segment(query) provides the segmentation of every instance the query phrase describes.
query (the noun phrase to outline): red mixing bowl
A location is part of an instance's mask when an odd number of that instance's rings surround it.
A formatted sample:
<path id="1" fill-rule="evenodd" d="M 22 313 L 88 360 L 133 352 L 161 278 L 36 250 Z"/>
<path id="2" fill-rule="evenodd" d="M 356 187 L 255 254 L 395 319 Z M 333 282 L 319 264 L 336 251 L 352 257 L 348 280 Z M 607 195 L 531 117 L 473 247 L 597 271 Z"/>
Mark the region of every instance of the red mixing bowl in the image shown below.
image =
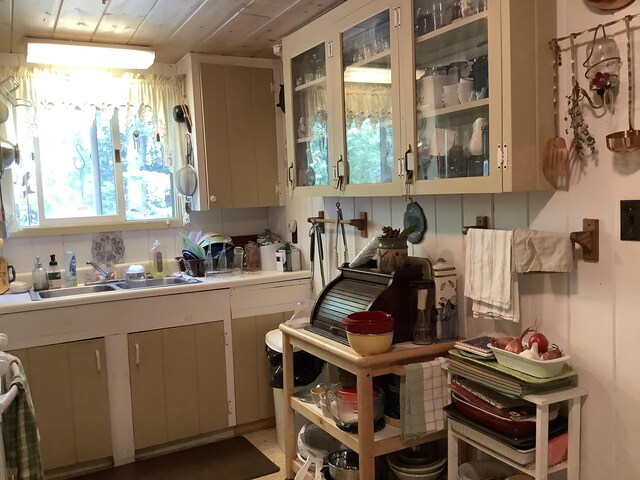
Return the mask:
<path id="1" fill-rule="evenodd" d="M 366 311 L 362 312 L 356 312 L 349 315 L 342 320 L 342 323 L 347 331 L 351 333 L 362 334 L 381 334 L 391 332 L 394 330 L 394 320 L 392 315 L 382 311 Z"/>

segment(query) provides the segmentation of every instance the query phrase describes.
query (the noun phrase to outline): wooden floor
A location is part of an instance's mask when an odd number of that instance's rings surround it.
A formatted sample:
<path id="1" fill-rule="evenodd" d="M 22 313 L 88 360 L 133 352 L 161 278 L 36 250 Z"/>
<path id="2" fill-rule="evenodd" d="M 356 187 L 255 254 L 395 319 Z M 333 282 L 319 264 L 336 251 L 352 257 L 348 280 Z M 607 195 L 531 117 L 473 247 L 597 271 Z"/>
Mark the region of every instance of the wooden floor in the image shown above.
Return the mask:
<path id="1" fill-rule="evenodd" d="M 276 465 L 280 468 L 280 471 L 260 478 L 260 480 L 285 480 L 285 456 L 283 451 L 281 450 L 277 441 L 276 432 L 276 428 L 267 428 L 269 429 L 260 430 L 250 433 L 244 435 L 248 440 Z"/>

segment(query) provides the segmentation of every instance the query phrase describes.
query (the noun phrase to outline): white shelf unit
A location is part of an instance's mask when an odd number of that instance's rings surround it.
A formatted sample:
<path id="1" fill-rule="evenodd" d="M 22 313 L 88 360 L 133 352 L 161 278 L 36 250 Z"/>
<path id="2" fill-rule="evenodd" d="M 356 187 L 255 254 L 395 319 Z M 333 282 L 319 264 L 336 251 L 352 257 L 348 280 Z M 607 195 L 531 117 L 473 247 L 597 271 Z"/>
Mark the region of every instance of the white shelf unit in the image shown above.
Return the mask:
<path id="1" fill-rule="evenodd" d="M 579 387 L 571 387 L 544 394 L 530 395 L 523 396 L 522 398 L 536 405 L 536 440 L 535 463 L 524 466 L 495 451 L 479 442 L 465 436 L 453 430 L 450 421 L 448 427 L 448 478 L 457 478 L 460 459 L 460 448 L 462 443 L 472 446 L 482 451 L 508 465 L 539 480 L 547 480 L 550 473 L 567 470 L 567 480 L 580 480 L 580 448 L 581 410 L 582 398 L 587 395 L 587 391 Z M 549 406 L 561 402 L 567 402 L 568 408 L 568 457 L 566 461 L 552 467 L 548 467 L 548 442 Z"/>

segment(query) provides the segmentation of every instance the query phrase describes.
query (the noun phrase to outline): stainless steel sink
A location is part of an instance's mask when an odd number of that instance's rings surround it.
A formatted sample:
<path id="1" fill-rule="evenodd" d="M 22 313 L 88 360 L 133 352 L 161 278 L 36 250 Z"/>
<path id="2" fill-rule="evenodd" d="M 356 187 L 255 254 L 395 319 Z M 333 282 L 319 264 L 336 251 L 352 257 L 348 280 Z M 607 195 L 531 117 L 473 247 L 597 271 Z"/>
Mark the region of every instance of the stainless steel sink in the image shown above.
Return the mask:
<path id="1" fill-rule="evenodd" d="M 155 287 L 179 285 L 200 283 L 203 281 L 193 278 L 188 279 L 184 277 L 167 277 L 165 278 L 154 278 L 128 283 L 124 281 L 116 283 L 119 288 L 126 289 L 150 288 Z"/>
<path id="2" fill-rule="evenodd" d="M 167 277 L 165 278 L 156 278 L 139 281 L 134 284 L 128 283 L 124 280 L 114 281 L 108 283 L 104 283 L 65 288 L 53 290 L 37 291 L 29 291 L 30 299 L 36 301 L 46 299 L 64 297 L 75 295 L 83 295 L 95 293 L 112 292 L 133 289 L 140 289 L 178 285 L 186 285 L 200 283 L 203 281 L 194 278 L 174 277 Z"/>
<path id="3" fill-rule="evenodd" d="M 120 289 L 114 284 L 98 284 L 94 285 L 88 285 L 51 290 L 37 291 L 30 290 L 29 293 L 32 300 L 38 300 L 76 295 L 81 295 L 93 293 L 115 291 Z"/>

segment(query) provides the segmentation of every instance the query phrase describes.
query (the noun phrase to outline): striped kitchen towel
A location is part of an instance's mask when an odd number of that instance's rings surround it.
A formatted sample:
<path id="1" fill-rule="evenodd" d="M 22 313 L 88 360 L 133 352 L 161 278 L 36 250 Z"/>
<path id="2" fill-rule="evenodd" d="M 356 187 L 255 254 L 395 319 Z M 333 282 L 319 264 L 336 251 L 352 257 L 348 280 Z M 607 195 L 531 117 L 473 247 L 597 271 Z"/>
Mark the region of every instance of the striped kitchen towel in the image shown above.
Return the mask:
<path id="1" fill-rule="evenodd" d="M 43 480 L 44 476 L 41 461 L 39 443 L 39 435 L 36 423 L 35 414 L 27 382 L 21 362 L 17 357 L 10 356 L 10 362 L 16 362 L 21 373 L 14 375 L 8 388 L 16 385 L 19 393 L 4 412 L 2 424 L 6 463 L 7 468 L 17 470 L 16 480 Z"/>
<path id="2" fill-rule="evenodd" d="M 400 416 L 401 430 L 400 434 L 402 443 L 407 443 L 421 438 L 432 432 L 443 430 L 445 425 L 443 407 L 449 403 L 446 372 L 441 368 L 445 362 L 444 358 L 440 357 L 432 361 L 412 364 L 405 366 L 406 375 L 401 378 L 400 399 L 401 414 Z"/>

